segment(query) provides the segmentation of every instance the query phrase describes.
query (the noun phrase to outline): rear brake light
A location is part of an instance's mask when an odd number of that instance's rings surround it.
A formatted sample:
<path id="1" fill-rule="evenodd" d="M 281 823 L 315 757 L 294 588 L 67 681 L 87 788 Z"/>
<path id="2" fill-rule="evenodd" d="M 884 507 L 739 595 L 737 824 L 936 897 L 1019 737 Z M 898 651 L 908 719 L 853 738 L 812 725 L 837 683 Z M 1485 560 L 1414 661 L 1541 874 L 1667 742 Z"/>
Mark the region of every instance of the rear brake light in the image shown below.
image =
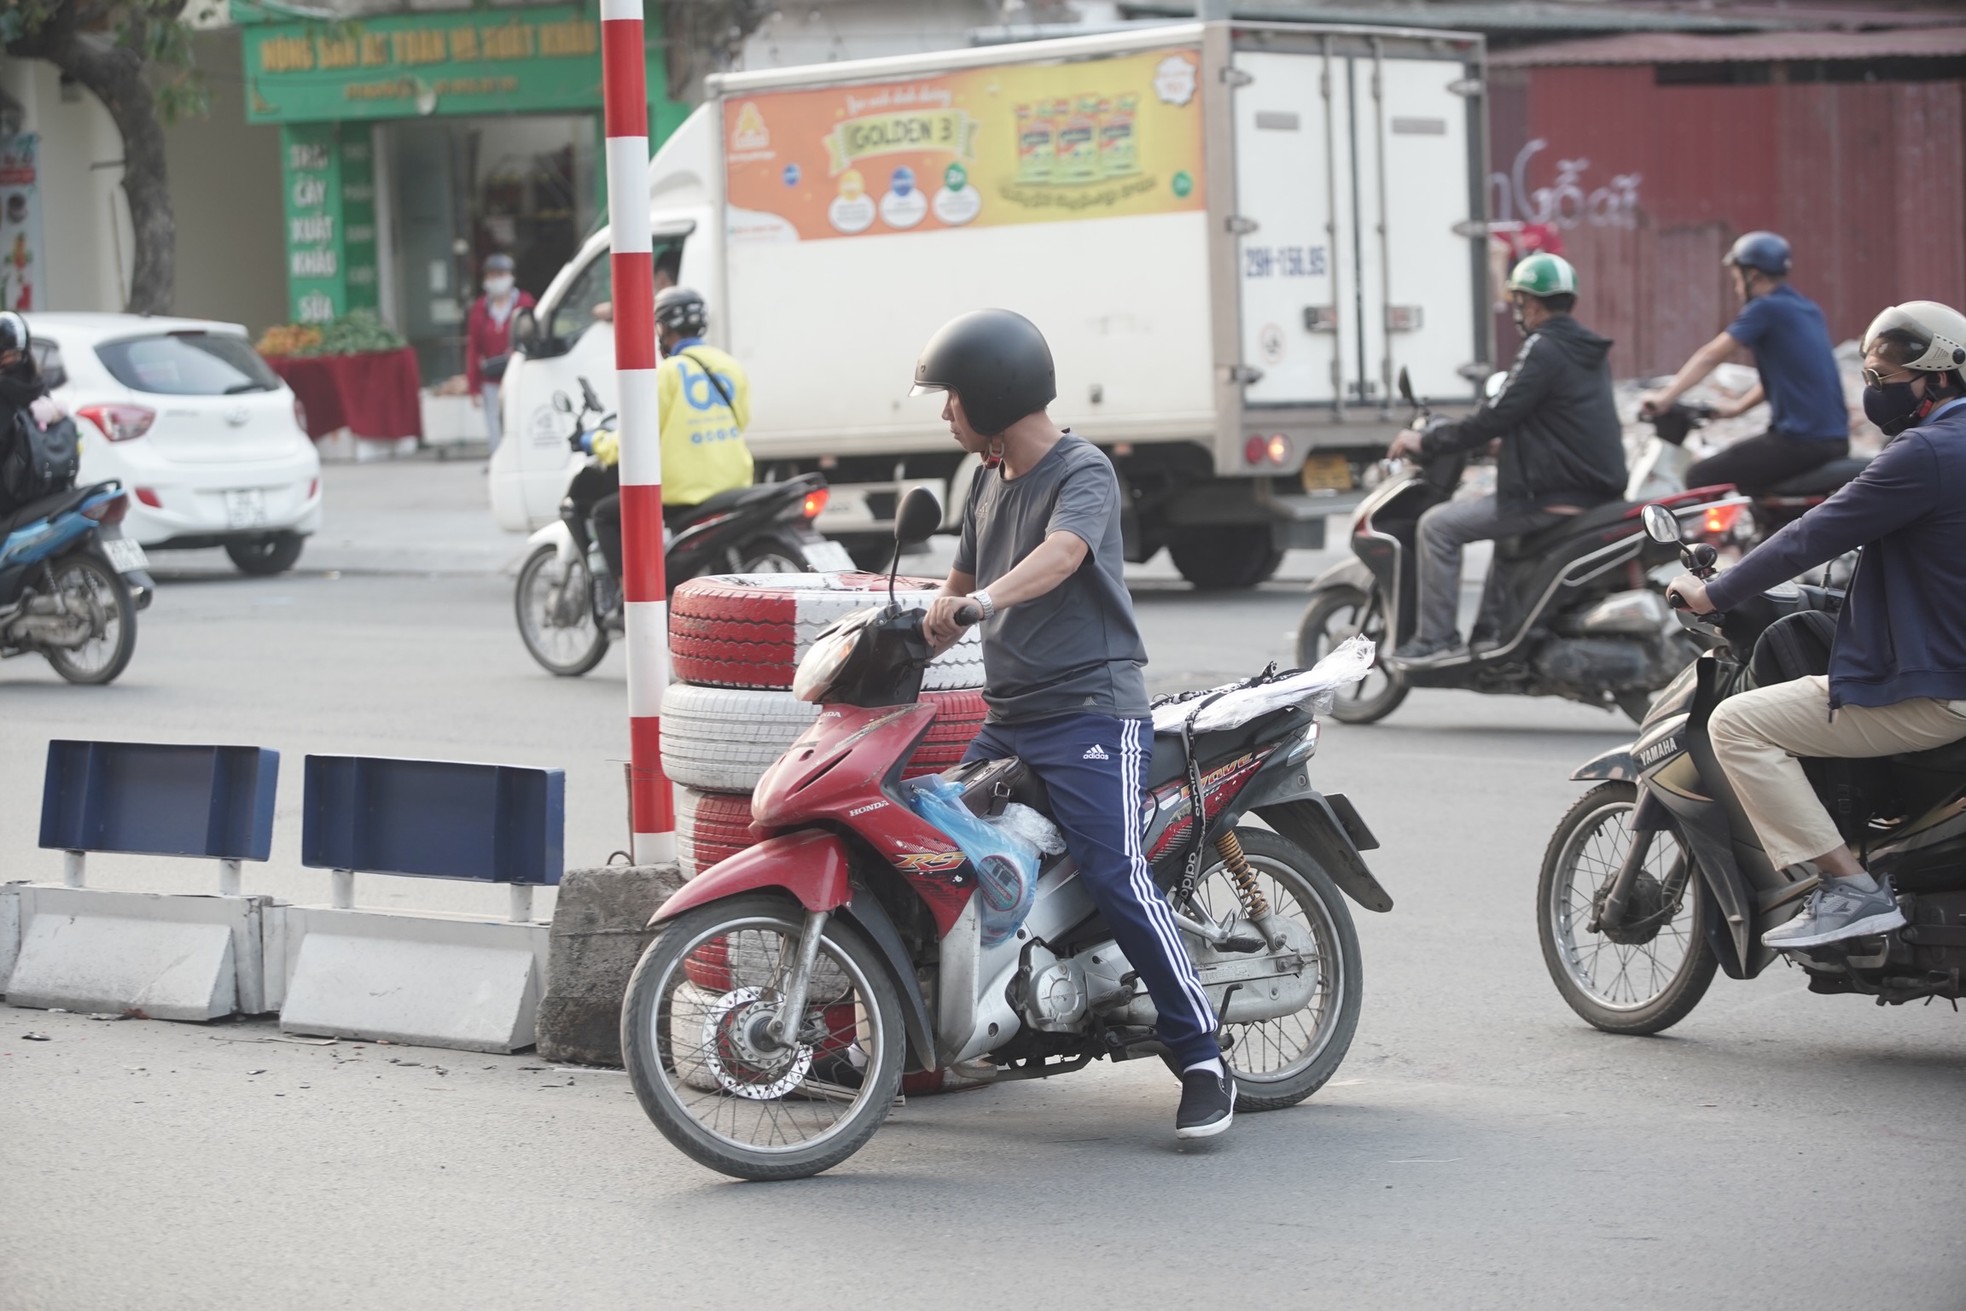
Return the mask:
<path id="1" fill-rule="evenodd" d="M 112 442 L 128 441 L 142 437 L 154 423 L 155 412 L 142 406 L 115 404 L 103 404 L 79 408 L 77 413 L 91 422 Z"/>
<path id="2" fill-rule="evenodd" d="M 297 396 L 293 405 L 294 416 L 297 426 L 304 435 L 308 432 L 307 423 L 307 412 L 303 402 Z"/>
<path id="3" fill-rule="evenodd" d="M 1705 533 L 1713 535 L 1722 535 L 1732 530 L 1740 515 L 1743 506 L 1737 502 L 1730 504 L 1718 504 L 1707 507 L 1704 517 L 1703 528 Z"/>
<path id="4" fill-rule="evenodd" d="M 1246 463 L 1253 465 L 1262 463 L 1266 455 L 1268 447 L 1266 439 L 1260 435 L 1252 435 L 1247 440 L 1245 447 L 1245 455 Z"/>
<path id="5" fill-rule="evenodd" d="M 320 480 L 318 476 L 311 480 L 307 495 L 307 500 L 312 500 L 318 495 L 320 486 Z"/>
<path id="6" fill-rule="evenodd" d="M 135 491 L 136 498 L 141 504 L 153 508 L 162 508 L 161 500 L 158 494 L 154 489 L 147 487 L 137 487 Z"/>
<path id="7" fill-rule="evenodd" d="M 804 499 L 802 508 L 804 517 L 808 520 L 816 519 L 825 509 L 830 497 L 829 489 L 819 488 L 807 493 Z"/>
<path id="8" fill-rule="evenodd" d="M 111 498 L 81 511 L 84 517 L 105 525 L 121 523 L 129 510 L 127 494 L 119 493 Z"/>

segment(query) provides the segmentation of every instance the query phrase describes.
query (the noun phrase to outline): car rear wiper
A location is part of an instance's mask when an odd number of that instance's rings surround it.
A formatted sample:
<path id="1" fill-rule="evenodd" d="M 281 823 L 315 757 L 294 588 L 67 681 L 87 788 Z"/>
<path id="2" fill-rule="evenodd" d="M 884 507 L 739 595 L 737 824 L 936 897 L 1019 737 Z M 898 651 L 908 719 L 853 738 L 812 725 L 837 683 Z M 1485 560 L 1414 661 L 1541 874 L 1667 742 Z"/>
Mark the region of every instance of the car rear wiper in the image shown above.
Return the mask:
<path id="1" fill-rule="evenodd" d="M 226 388 L 222 395 L 233 395 L 256 391 L 268 391 L 273 389 L 264 383 L 249 380 Z"/>

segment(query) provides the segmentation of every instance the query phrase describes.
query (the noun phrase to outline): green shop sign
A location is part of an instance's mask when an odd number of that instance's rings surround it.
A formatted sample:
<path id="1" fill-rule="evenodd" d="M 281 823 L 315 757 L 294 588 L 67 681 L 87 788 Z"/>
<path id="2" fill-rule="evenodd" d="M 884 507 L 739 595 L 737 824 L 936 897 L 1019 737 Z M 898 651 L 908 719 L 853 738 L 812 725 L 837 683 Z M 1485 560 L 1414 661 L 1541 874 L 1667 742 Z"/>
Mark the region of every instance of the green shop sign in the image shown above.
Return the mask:
<path id="1" fill-rule="evenodd" d="M 339 23 L 259 24 L 243 27 L 248 120 L 261 123 L 343 122 L 448 114 L 528 113 L 599 109 L 602 99 L 599 19 L 578 6 L 516 10 L 506 9 L 395 14 Z"/>
<path id="2" fill-rule="evenodd" d="M 290 314 L 293 322 L 322 323 L 355 309 L 376 309 L 379 300 L 371 129 L 365 127 L 345 133 L 335 124 L 300 124 L 282 128 L 282 153 Z"/>

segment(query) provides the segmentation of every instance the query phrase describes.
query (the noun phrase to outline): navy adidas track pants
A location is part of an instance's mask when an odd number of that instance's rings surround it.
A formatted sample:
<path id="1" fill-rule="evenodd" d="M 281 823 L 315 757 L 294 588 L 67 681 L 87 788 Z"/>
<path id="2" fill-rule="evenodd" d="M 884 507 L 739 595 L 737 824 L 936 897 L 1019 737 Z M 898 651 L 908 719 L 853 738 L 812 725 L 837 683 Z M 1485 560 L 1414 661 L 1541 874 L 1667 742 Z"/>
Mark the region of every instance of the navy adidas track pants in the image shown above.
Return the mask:
<path id="1" fill-rule="evenodd" d="M 967 761 L 1020 757 L 1045 784 L 1069 851 L 1121 950 L 1147 987 L 1158 1012 L 1157 1034 L 1183 1068 L 1220 1056 L 1216 1018 L 1181 939 L 1166 897 L 1156 888 L 1142 846 L 1142 798 L 1152 751 L 1152 730 L 1147 720 L 1082 714 L 1016 724 L 986 724 L 967 751 Z"/>

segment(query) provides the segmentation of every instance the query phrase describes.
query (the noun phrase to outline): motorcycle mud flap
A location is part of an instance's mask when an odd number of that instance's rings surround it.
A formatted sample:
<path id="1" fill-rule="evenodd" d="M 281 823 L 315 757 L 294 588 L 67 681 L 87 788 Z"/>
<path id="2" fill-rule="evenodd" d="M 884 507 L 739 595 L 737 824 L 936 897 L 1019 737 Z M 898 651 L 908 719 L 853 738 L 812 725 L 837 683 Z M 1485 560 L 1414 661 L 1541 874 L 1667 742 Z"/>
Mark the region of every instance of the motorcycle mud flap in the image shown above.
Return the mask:
<path id="1" fill-rule="evenodd" d="M 1367 867 L 1358 848 L 1326 798 L 1315 794 L 1308 798 L 1257 808 L 1256 814 L 1276 832 L 1305 849 L 1344 892 L 1368 910 L 1388 913 L 1393 907 L 1393 900 Z"/>
<path id="2" fill-rule="evenodd" d="M 840 913 L 853 921 L 878 948 L 887 962 L 902 999 L 908 1051 L 905 1073 L 937 1069 L 932 1024 L 927 1005 L 904 942 L 892 919 L 877 896 L 856 876 L 850 881 L 851 899 Z"/>

